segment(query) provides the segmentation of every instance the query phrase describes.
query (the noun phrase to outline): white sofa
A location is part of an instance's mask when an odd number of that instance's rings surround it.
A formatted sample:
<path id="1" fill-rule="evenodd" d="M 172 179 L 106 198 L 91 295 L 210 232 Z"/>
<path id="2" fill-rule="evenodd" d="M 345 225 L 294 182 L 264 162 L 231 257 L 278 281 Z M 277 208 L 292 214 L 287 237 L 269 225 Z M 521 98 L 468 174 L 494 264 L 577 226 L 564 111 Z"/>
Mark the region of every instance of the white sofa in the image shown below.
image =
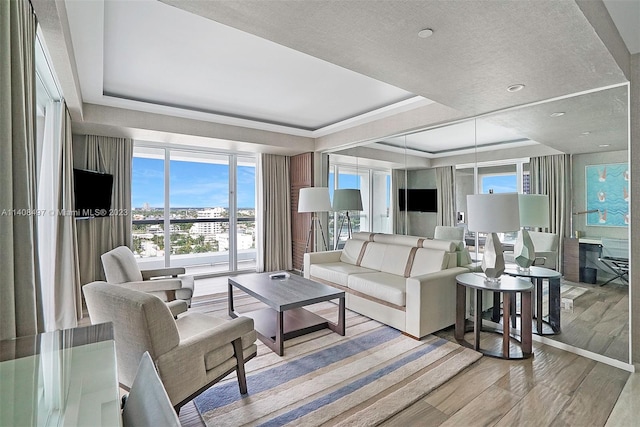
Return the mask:
<path id="1" fill-rule="evenodd" d="M 407 335 L 418 339 L 455 323 L 456 293 L 456 276 L 470 270 L 458 266 L 457 244 L 451 241 L 428 239 L 418 237 L 377 233 L 355 233 L 346 243 L 342 250 L 304 254 L 304 277 L 330 285 L 346 291 L 346 307 L 402 331 Z"/>

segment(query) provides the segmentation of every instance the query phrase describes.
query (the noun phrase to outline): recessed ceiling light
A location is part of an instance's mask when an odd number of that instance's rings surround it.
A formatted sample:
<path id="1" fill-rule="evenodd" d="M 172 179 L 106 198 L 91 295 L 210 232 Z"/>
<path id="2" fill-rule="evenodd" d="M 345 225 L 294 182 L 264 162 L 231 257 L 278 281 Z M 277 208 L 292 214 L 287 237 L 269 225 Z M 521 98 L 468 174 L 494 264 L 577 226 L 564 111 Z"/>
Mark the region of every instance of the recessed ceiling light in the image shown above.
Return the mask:
<path id="1" fill-rule="evenodd" d="M 559 117 L 565 115 L 565 112 L 555 112 L 551 114 L 550 113 L 550 117 Z"/>
<path id="2" fill-rule="evenodd" d="M 423 38 L 427 38 L 431 36 L 434 32 L 432 29 L 427 28 L 418 32 L 418 37 Z"/>
<path id="3" fill-rule="evenodd" d="M 603 148 L 609 147 L 611 145 L 609 144 L 599 144 L 598 147 Z"/>
<path id="4" fill-rule="evenodd" d="M 523 89 L 526 86 L 523 84 L 515 84 L 508 86 L 507 89 L 508 92 L 517 92 Z"/>

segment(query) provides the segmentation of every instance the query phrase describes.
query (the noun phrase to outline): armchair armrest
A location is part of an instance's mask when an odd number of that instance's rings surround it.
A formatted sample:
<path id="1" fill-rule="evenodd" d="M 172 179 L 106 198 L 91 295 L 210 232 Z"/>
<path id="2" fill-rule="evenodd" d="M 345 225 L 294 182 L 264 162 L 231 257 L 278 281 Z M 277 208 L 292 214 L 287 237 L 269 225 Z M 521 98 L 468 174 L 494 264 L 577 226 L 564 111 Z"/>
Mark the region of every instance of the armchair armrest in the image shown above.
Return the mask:
<path id="1" fill-rule="evenodd" d="M 118 285 L 128 288 L 136 290 L 143 292 L 157 292 L 177 290 L 182 288 L 182 283 L 180 279 L 157 279 L 159 280 L 147 281 L 128 282 Z"/>
<path id="2" fill-rule="evenodd" d="M 153 277 L 158 277 L 169 276 L 176 277 L 181 274 L 185 274 L 185 267 L 170 267 L 168 268 L 151 269 L 145 270 L 141 270 L 141 275 L 142 273 L 143 280 L 149 280 Z"/>
<path id="3" fill-rule="evenodd" d="M 254 322 L 252 318 L 240 316 L 215 327 L 188 337 L 182 340 L 178 346 L 171 350 L 171 352 L 180 352 L 203 355 L 218 348 L 229 344 L 233 341 L 254 330 Z"/>

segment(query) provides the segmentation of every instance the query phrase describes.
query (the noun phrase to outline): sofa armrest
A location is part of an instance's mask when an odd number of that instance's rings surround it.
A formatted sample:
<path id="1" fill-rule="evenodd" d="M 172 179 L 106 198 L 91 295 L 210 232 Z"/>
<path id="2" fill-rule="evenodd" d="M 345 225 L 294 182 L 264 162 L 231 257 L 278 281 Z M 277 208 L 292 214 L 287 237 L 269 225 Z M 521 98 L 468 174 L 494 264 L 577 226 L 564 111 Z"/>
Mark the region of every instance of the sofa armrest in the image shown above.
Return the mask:
<path id="1" fill-rule="evenodd" d="M 340 261 L 340 257 L 342 253 L 342 250 L 333 250 L 335 251 L 330 251 L 307 253 L 304 254 L 304 277 L 309 279 L 309 271 L 310 265 L 315 264 L 320 264 L 325 263 L 336 262 Z"/>
<path id="2" fill-rule="evenodd" d="M 182 281 L 179 279 L 157 279 L 159 280 L 148 281 L 126 282 L 118 285 L 124 287 L 143 292 L 156 292 L 169 291 L 181 289 L 182 285 Z"/>
<path id="3" fill-rule="evenodd" d="M 141 270 L 141 275 L 142 273 L 143 280 L 149 280 L 154 277 L 160 277 L 167 276 L 176 277 L 181 274 L 185 274 L 185 267 L 170 267 L 168 268 L 151 269 L 145 270 Z"/>
<path id="4" fill-rule="evenodd" d="M 455 277 L 460 274 L 470 272 L 466 267 L 455 267 L 419 276 L 406 278 L 406 332 L 411 335 L 420 338 L 431 333 L 449 326 L 455 323 L 456 303 L 456 282 Z"/>

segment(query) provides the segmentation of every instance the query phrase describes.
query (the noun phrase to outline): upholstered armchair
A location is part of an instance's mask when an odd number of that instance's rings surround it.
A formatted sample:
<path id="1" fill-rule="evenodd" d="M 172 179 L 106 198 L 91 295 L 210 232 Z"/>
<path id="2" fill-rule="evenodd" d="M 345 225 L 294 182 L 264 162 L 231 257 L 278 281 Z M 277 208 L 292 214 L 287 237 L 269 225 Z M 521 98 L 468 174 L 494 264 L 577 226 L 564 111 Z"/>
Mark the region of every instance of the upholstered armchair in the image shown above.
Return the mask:
<path id="1" fill-rule="evenodd" d="M 247 391 L 244 363 L 257 353 L 256 334 L 252 318 L 242 317 L 228 320 L 190 311 L 175 319 L 161 299 L 151 294 L 104 282 L 93 282 L 84 286 L 83 290 L 91 322 L 96 323 L 113 322 L 119 381 L 123 388 L 129 389 L 134 381 L 139 362 L 144 352 L 149 352 L 172 404 L 176 410 L 218 381 L 235 371 L 237 375 L 240 391 L 244 395 Z"/>
<path id="2" fill-rule="evenodd" d="M 447 226 L 436 226 L 434 232 L 434 239 L 439 240 L 448 240 L 454 242 L 456 246 L 457 266 L 461 266 L 470 267 L 473 261 L 472 260 L 468 250 L 465 245 L 465 238 L 464 240 L 465 229 L 461 227 Z"/>
<path id="3" fill-rule="evenodd" d="M 194 288 L 194 278 L 190 276 L 184 276 L 185 268 L 165 268 L 149 270 L 140 270 L 132 252 L 127 246 L 120 246 L 102 255 L 101 258 L 107 283 L 123 285 L 133 289 L 154 294 L 166 302 L 174 316 L 186 311 L 190 306 Z"/>
<path id="4" fill-rule="evenodd" d="M 536 258 L 532 265 L 537 266 L 556 270 L 558 261 L 558 252 L 559 238 L 557 234 L 553 233 L 529 231 L 530 236 L 533 244 Z M 504 252 L 505 261 L 515 263 L 515 257 L 512 251 Z"/>

